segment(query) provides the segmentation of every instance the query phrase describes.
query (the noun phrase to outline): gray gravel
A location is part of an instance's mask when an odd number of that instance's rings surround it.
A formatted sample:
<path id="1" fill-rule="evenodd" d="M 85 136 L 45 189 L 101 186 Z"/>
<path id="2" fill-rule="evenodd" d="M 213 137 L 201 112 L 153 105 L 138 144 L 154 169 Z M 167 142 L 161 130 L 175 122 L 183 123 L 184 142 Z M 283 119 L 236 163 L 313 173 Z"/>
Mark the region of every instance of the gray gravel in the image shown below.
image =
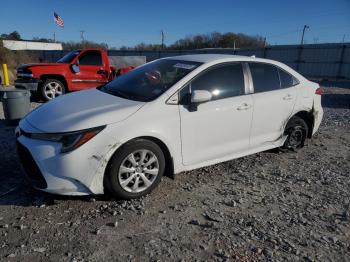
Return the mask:
<path id="1" fill-rule="evenodd" d="M 22 179 L 22 173 L 15 152 L 14 128 L 4 126 L 2 110 L 0 114 L 0 260 L 9 261 L 148 261 L 250 261 L 262 260 L 271 261 L 347 261 L 350 256 L 350 102 L 350 89 L 340 88 L 325 88 L 323 98 L 325 117 L 318 134 L 298 153 L 273 150 L 178 175 L 174 179 L 164 178 L 158 188 L 150 195 L 142 199 L 130 201 L 118 201 L 104 196 L 83 198 L 48 195 L 31 189 Z"/>

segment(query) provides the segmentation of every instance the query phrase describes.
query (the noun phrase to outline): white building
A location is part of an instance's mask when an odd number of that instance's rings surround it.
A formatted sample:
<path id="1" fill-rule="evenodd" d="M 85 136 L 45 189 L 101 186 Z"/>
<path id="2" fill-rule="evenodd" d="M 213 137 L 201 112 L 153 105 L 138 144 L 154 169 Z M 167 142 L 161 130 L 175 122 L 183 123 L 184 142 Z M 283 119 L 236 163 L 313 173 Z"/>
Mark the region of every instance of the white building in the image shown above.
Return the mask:
<path id="1" fill-rule="evenodd" d="M 37 42 L 36 41 L 16 40 L 15 40 L 2 40 L 3 44 L 4 47 L 9 49 L 12 50 L 62 50 L 62 44 L 60 43 Z"/>

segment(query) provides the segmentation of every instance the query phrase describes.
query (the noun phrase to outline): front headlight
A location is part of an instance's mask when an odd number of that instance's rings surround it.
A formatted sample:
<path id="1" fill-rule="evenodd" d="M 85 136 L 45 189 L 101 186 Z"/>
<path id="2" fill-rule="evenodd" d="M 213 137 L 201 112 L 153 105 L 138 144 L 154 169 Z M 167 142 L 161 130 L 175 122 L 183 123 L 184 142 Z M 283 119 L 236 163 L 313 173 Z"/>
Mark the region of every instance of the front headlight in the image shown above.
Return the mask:
<path id="1" fill-rule="evenodd" d="M 61 148 L 61 153 L 63 153 L 71 151 L 78 148 L 79 147 L 87 142 L 105 128 L 105 126 L 101 126 L 99 127 L 78 131 L 63 133 L 32 133 L 30 134 L 30 138 L 34 139 L 52 141 L 61 143 L 62 147 Z"/>

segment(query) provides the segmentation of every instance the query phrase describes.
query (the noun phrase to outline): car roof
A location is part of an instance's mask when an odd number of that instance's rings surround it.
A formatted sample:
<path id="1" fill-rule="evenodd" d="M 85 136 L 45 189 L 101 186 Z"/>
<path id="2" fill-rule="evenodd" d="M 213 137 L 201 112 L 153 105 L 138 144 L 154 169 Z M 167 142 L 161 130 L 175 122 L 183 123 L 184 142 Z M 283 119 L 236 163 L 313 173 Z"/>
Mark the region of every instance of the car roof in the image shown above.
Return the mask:
<path id="1" fill-rule="evenodd" d="M 277 62 L 272 60 L 266 59 L 258 58 L 246 56 L 242 56 L 226 54 L 194 54 L 192 55 L 185 55 L 168 57 L 165 59 L 175 59 L 180 60 L 197 62 L 206 63 L 225 60 L 236 61 L 256 61 L 272 63 Z"/>
<path id="2" fill-rule="evenodd" d="M 293 69 L 286 65 L 278 61 L 263 58 L 259 58 L 252 56 L 242 56 L 226 54 L 194 54 L 190 55 L 187 55 L 175 56 L 163 58 L 164 59 L 171 59 L 182 60 L 186 61 L 199 62 L 205 64 L 210 63 L 217 64 L 215 63 L 236 62 L 255 62 L 266 63 L 274 65 L 279 67 L 282 68 L 296 77 L 300 80 L 301 79 L 305 79 L 304 77 Z"/>

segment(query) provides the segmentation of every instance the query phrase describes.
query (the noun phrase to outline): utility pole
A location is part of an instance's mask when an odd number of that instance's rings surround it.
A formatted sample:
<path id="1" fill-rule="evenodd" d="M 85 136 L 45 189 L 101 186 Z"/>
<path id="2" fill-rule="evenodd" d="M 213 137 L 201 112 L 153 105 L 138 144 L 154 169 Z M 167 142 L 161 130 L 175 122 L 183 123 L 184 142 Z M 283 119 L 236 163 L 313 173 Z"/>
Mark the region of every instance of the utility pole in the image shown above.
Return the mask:
<path id="1" fill-rule="evenodd" d="M 164 49 L 164 45 L 165 35 L 163 30 L 161 30 L 161 49 L 163 50 Z"/>
<path id="2" fill-rule="evenodd" d="M 84 36 L 84 32 L 86 31 L 82 30 L 80 31 L 81 35 L 80 33 L 81 39 L 81 41 L 84 42 L 85 41 Z"/>
<path id="3" fill-rule="evenodd" d="M 342 43 L 346 42 L 345 41 L 345 39 L 346 35 L 344 34 L 343 36 Z"/>
<path id="4" fill-rule="evenodd" d="M 264 47 L 266 47 L 266 37 L 264 37 Z"/>
<path id="5" fill-rule="evenodd" d="M 56 42 L 56 40 L 55 31 L 53 34 L 53 41 Z"/>
<path id="6" fill-rule="evenodd" d="M 305 30 L 311 28 L 309 26 L 305 25 L 304 26 L 302 34 L 301 45 L 305 44 L 304 43 L 304 40 Z"/>

